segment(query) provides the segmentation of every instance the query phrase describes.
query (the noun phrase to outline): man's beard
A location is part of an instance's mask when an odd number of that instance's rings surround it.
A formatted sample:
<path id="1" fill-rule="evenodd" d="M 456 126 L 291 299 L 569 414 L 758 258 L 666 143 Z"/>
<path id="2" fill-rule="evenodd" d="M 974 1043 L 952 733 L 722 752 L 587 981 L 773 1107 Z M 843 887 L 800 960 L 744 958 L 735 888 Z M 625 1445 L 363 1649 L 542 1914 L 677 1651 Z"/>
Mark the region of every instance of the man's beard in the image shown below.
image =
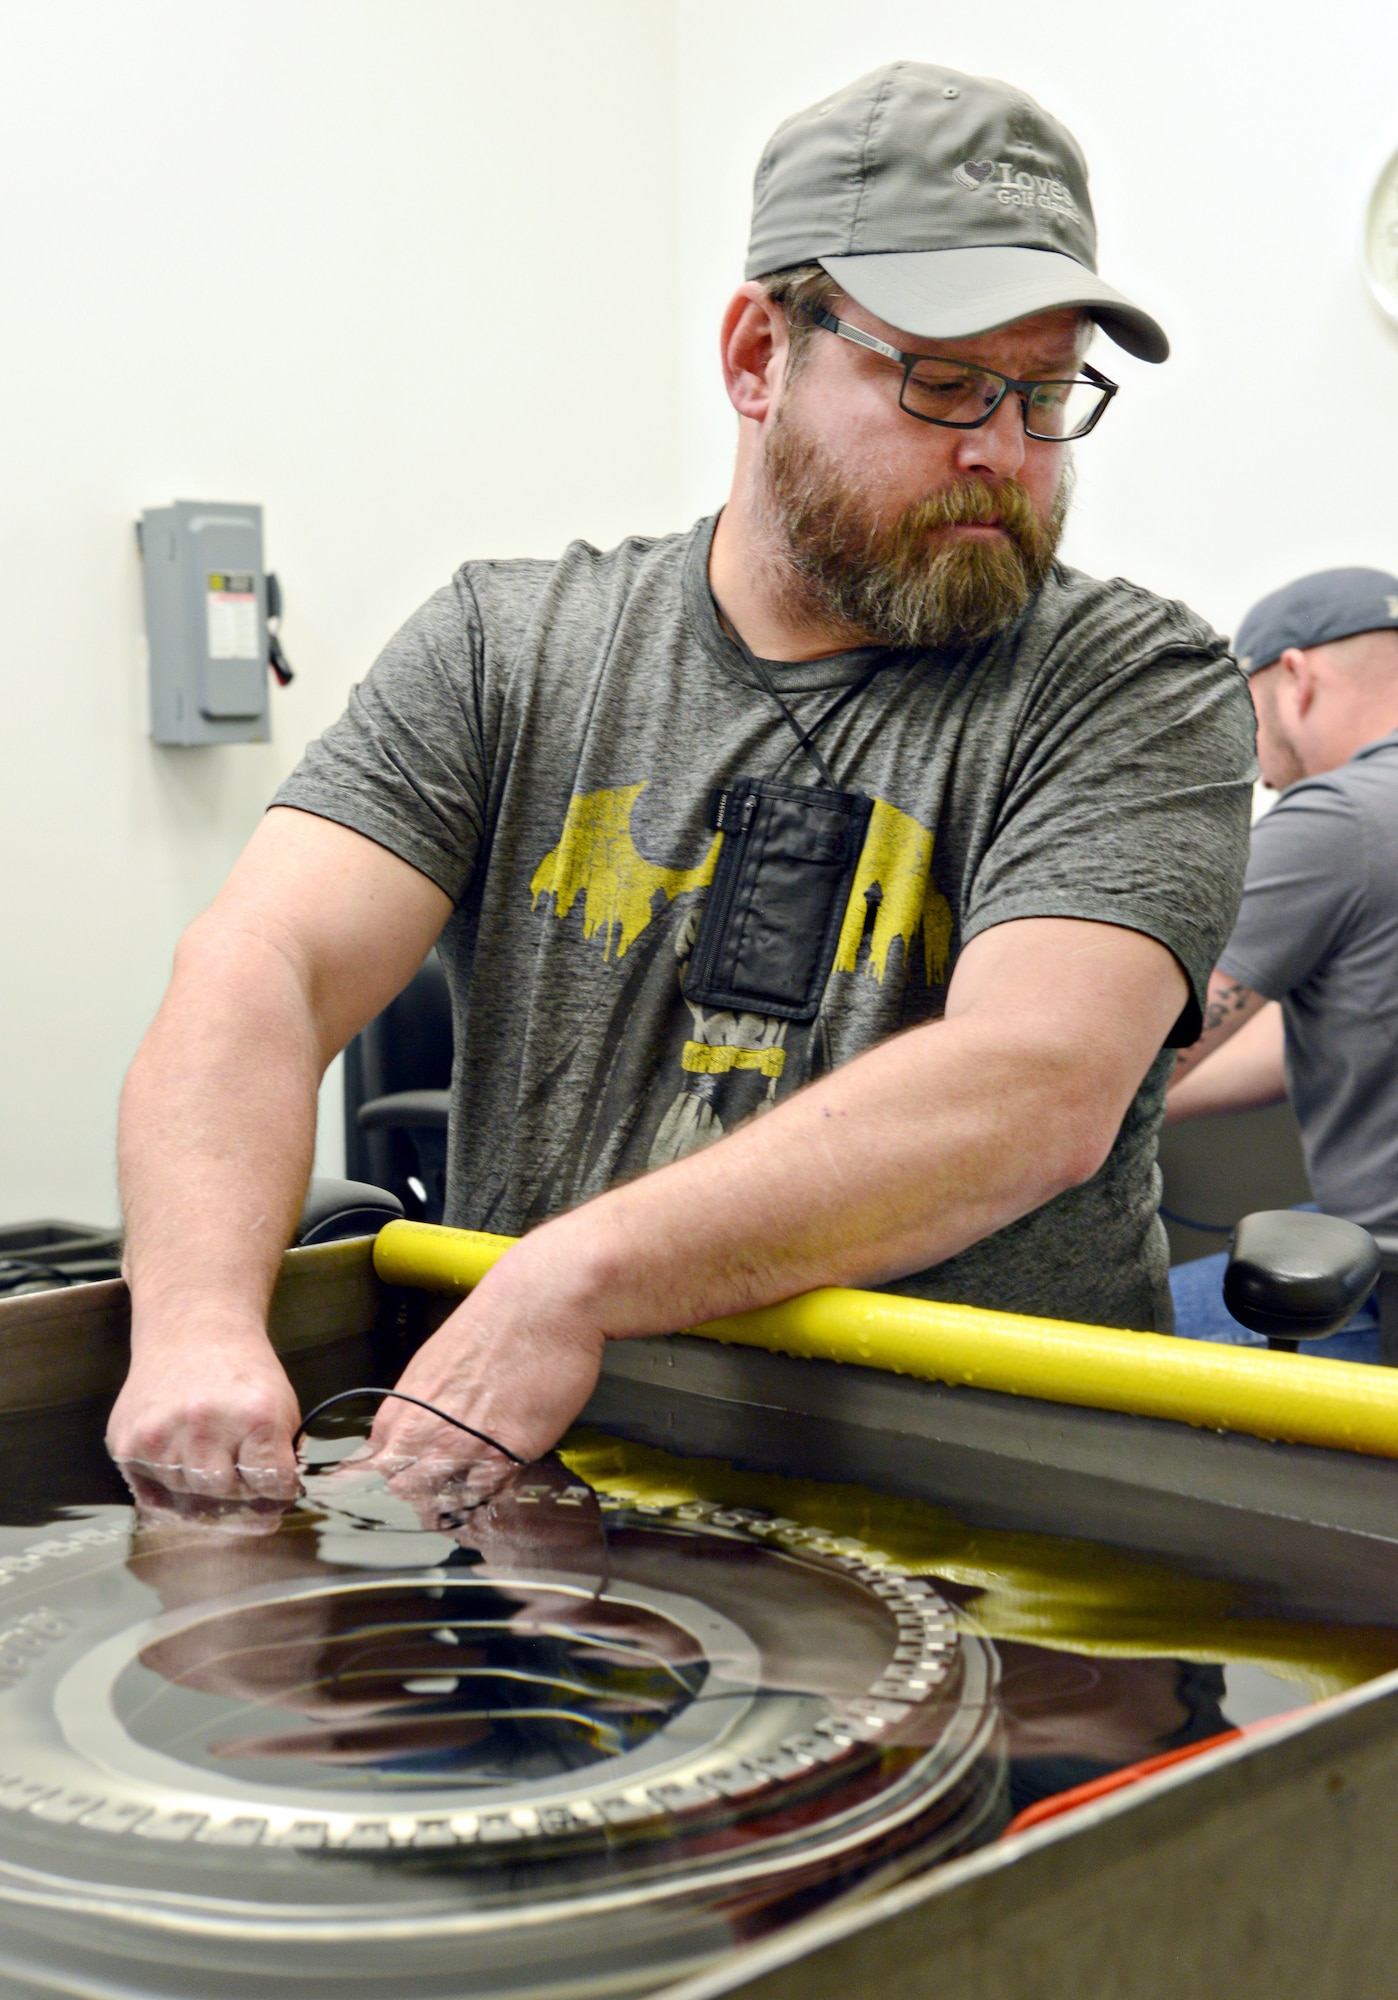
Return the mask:
<path id="1" fill-rule="evenodd" d="M 1024 487 L 1014 480 L 965 479 L 911 506 L 891 523 L 881 523 L 814 439 L 794 425 L 785 407 L 778 413 L 764 451 L 765 507 L 787 575 L 782 579 L 790 612 L 811 621 L 831 613 L 875 642 L 902 647 L 946 647 L 984 640 L 1017 620 L 1049 572 L 1062 533 L 1071 488 L 1066 466 L 1048 520 L 1041 519 Z M 1004 533 L 992 540 L 952 536 L 929 544 L 929 532 L 939 527 L 997 523 Z"/>

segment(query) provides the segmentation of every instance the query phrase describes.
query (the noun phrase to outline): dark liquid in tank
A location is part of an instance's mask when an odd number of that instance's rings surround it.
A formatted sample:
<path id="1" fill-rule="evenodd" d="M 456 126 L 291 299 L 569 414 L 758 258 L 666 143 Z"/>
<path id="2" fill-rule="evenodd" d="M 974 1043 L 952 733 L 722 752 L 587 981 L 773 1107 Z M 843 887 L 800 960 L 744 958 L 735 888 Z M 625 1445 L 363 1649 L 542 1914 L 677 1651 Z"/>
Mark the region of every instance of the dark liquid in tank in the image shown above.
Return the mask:
<path id="1" fill-rule="evenodd" d="M 339 1996 L 532 1996 L 646 1991 L 831 1900 L 870 1891 L 1001 1835 L 1016 1814 L 1071 1788 L 1313 1700 L 1398 1664 L 1398 1633 L 1289 1616 L 1264 1593 L 1077 1540 L 980 1528 L 918 1503 L 855 1488 L 750 1473 L 585 1435 L 488 1495 L 454 1488 L 413 1507 L 372 1479 L 345 1483 L 332 1440 L 297 1506 L 133 1519 L 127 1492 L 100 1448 L 104 1406 L 0 1423 L 0 1707 L 0 1964 L 16 1994 L 93 1990 L 163 2000 L 321 1991 L 331 1975 Z"/>

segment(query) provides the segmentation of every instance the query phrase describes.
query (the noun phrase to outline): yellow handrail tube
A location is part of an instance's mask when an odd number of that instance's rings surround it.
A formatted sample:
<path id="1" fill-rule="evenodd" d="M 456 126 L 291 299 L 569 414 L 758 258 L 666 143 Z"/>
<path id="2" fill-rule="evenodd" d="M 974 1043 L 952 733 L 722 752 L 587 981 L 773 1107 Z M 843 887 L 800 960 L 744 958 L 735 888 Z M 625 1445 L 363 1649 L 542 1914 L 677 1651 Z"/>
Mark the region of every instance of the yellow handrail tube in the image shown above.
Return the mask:
<path id="1" fill-rule="evenodd" d="M 894 1294 L 830 1287 L 686 1330 L 702 1337 L 810 1358 L 855 1363 L 931 1381 L 1153 1417 L 1284 1441 L 1398 1458 L 1398 1371 L 1265 1350 L 1232 1347 L 926 1301 Z M 377 1236 L 373 1264 L 382 1281 L 440 1290 L 471 1290 L 516 1239 L 407 1221 L 392 1221 Z"/>

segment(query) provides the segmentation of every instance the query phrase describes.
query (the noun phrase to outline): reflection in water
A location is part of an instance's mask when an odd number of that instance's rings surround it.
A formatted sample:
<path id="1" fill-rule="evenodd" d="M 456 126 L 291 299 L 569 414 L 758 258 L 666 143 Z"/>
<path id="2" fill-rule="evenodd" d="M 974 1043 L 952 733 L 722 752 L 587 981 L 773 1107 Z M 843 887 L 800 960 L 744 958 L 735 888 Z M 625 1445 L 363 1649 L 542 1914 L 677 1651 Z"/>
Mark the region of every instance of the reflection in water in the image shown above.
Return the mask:
<path id="1" fill-rule="evenodd" d="M 127 1730 L 142 1743 L 208 1768 L 234 1768 L 248 1780 L 290 1781 L 292 1763 L 314 1765 L 317 1785 L 342 1778 L 358 1790 L 368 1781 L 484 1787 L 581 1769 L 638 1747 L 700 1693 L 707 1667 L 686 1634 L 645 1608 L 580 1597 L 567 1623 L 556 1615 L 558 1595 L 470 1583 L 463 1583 L 315 1595 L 219 1611 L 145 1647 L 116 1688 L 117 1706 Z"/>
<path id="2" fill-rule="evenodd" d="M 567 1451 L 522 1474 L 501 1468 L 405 1487 L 422 1531 L 451 1537 L 450 1565 L 488 1560 L 543 1570 L 583 1569 L 598 1578 L 596 1597 L 568 1602 L 542 1584 L 529 1594 L 477 1593 L 469 1614 L 444 1610 L 441 1595 L 305 1599 L 222 1612 L 146 1647 L 117 1691 L 125 1723 L 140 1740 L 209 1766 L 285 1783 L 311 1765 L 318 1785 L 487 1785 L 579 1770 L 636 1748 L 700 1694 L 707 1667 L 693 1640 L 655 1613 L 601 1599 L 611 1555 L 592 1484 L 607 1498 L 675 1505 L 698 1499 L 752 1499 L 849 1527 L 924 1570 L 998 1643 L 1011 1810 L 1231 1727 L 1224 1666 L 1197 1653 L 1224 1652 L 1251 1662 L 1249 1721 L 1381 1671 L 1398 1653 L 1392 1634 L 1297 1627 L 1241 1616 L 1236 1591 L 1111 1550 L 1059 1538 L 965 1529 L 940 1510 L 852 1489 L 750 1474 L 583 1435 Z M 200 1601 L 265 1576 L 272 1551 L 180 1532 L 155 1508 L 133 1554 L 133 1567 L 156 1585 L 166 1606 Z M 841 1678 L 840 1660 L 859 1634 L 861 1607 L 826 1607 L 814 1626 L 790 1605 L 766 1635 L 768 1667 L 780 1686 L 850 1692 L 870 1663 Z M 311 1485 L 358 1537 L 395 1533 L 343 1465 Z M 275 1537 L 282 1567 L 311 1573 L 321 1566 L 306 1547 L 304 1510 L 294 1510 Z M 629 1574 L 663 1584 L 675 1556 L 630 1548 Z"/>
<path id="3" fill-rule="evenodd" d="M 1358 1681 L 1398 1661 L 1392 1629 L 1288 1623 L 1245 1589 L 1077 1541 L 970 1528 L 941 1510 L 847 1486 L 771 1478 L 579 1435 L 557 1460 L 507 1477 L 395 1486 L 322 1462 L 297 1505 L 227 1509 L 151 1493 L 128 1551 L 125 1513 L 0 1535 L 12 1555 L 0 1643 L 0 1986 L 42 1960 L 52 1992 L 112 1991 L 113 1965 L 137 1967 L 129 1991 L 161 2000 L 286 2000 L 309 1982 L 352 2000 L 527 2000 L 636 1992 L 697 1970 L 741 1940 L 995 1837 L 1012 1812 L 1068 1786 L 1216 1733 L 1233 1720 L 1231 1675 L 1245 1665 L 1250 1720 Z M 88 1914 L 31 1912 L 17 1886 L 37 1872 Z"/>
<path id="4" fill-rule="evenodd" d="M 1216 1736 L 1233 1726 L 1221 1707 L 1226 1685 L 1222 1667 L 1172 1659 L 1089 1659 L 1002 1640 L 998 1647 L 1002 1663 L 1001 1697 L 1010 1759 L 1010 1803 L 1015 1814 L 1043 1799 L 1169 1751 Z M 1277 1682 L 1276 1713 L 1296 1707 L 1294 1694 Z"/>
<path id="5" fill-rule="evenodd" d="M 1267 1590 L 1191 1573 L 1163 1560 L 1067 1536 L 985 1528 L 960 1519 L 945 1507 L 828 1481 L 747 1472 L 718 1460 L 683 1459 L 659 1450 L 580 1431 L 564 1449 L 565 1463 L 604 1494 L 659 1504 L 679 1504 L 696 1497 L 725 1505 L 766 1506 L 856 1536 L 937 1583 L 1005 1653 L 1010 1642 L 1080 1659 L 1085 1664 L 1063 1683 L 1065 1715 L 1074 1706 L 1069 1688 L 1092 1689 L 1105 1662 L 1166 1661 L 1247 1673 L 1249 1721 L 1336 1694 L 1398 1667 L 1398 1603 L 1391 1606 L 1394 1623 L 1298 1622 L 1278 1614 Z M 1088 1703 L 1083 1726 L 1095 1731 L 1096 1698 Z"/>
<path id="6" fill-rule="evenodd" d="M 994 1638 L 1003 1670 L 998 1696 L 1009 1760 L 1008 1795 L 1012 1813 L 1110 1773 L 1344 1690 L 1398 1666 L 1398 1631 L 1389 1626 L 1295 1624 L 1273 1615 L 1243 1586 L 1193 1575 L 1123 1550 L 1059 1536 L 971 1527 L 944 1509 L 856 1487 L 746 1472 L 719 1461 L 683 1460 L 658 1450 L 579 1432 L 564 1455 L 574 1470 L 609 1494 L 670 1504 L 692 1498 L 771 1506 L 858 1535 L 936 1581 L 975 1627 Z"/>
<path id="7" fill-rule="evenodd" d="M 330 1457 L 311 1485 L 322 1505 L 269 1510 L 162 1493 L 147 1476 L 135 1482 L 141 1517 L 130 1565 L 171 1610 L 211 1603 L 210 1615 L 188 1619 L 145 1646 L 115 1686 L 116 1709 L 130 1735 L 155 1750 L 253 1781 L 289 1784 L 313 1765 L 316 1785 L 486 1787 L 565 1774 L 635 1750 L 700 1694 L 709 1667 L 693 1636 L 646 1607 L 606 1596 L 609 1550 L 596 1495 L 554 1457 L 525 1468 L 468 1468 L 445 1479 L 382 1482 Z M 451 1550 L 419 1588 L 403 1588 L 404 1578 L 347 1592 L 303 1592 L 229 1606 L 226 1599 L 281 1579 L 322 1577 L 347 1555 L 353 1563 L 425 1560 L 430 1537 Z M 535 1579 L 505 1588 L 473 1573 L 484 1562 Z"/>
<path id="8" fill-rule="evenodd" d="M 542 1581 L 528 1592 L 473 1588 L 470 1606 L 451 1607 L 442 1583 L 415 1593 L 320 1596 L 217 1612 L 145 1647 L 115 1690 L 123 1720 L 136 1738 L 212 1768 L 286 1785 L 312 1765 L 317 1786 L 494 1786 L 581 1771 L 636 1749 L 702 1693 L 707 1664 L 692 1638 L 653 1611 L 603 1600 L 612 1554 L 591 1484 L 615 1498 L 676 1503 L 759 1488 L 770 1505 L 792 1506 L 798 1487 L 607 1442 L 579 1442 L 572 1452 L 522 1474 L 493 1469 L 480 1492 L 419 1480 L 407 1491 L 423 1531 L 455 1540 L 448 1566 L 488 1559 L 542 1571 L 577 1567 L 599 1578 L 593 1599 L 565 1601 Z M 927 1564 L 954 1599 L 998 1636 L 1010 1813 L 1109 1772 L 1230 1729 L 1223 1666 L 1163 1652 L 1170 1621 L 1188 1645 L 1207 1616 L 1230 1618 L 1234 1645 L 1252 1638 L 1215 1587 L 1110 1552 L 1039 1536 L 974 1536 L 983 1571 L 973 1579 L 966 1531 L 931 1509 L 856 1493 L 862 1535 L 882 1526 L 905 1559 L 908 1534 L 961 1540 L 953 1559 Z M 880 1640 L 859 1652 L 865 1608 L 784 1606 L 784 1616 L 769 1617 L 783 1582 L 769 1578 L 764 1655 L 769 1684 L 788 1690 L 852 1693 L 875 1673 Z M 195 1601 L 210 1594 L 209 1539 L 170 1535 L 167 1524 L 144 1533 L 133 1559 L 169 1605 L 191 1602 L 189 1563 L 197 1564 Z M 624 1533 L 631 1580 L 666 1581 L 675 1551 L 648 1552 Z M 1315 1664 L 1290 1661 L 1290 1679 L 1270 1675 L 1272 1713 L 1295 1707 Z M 354 1509 L 351 1467 L 311 1483 L 319 1497 Z M 1050 1647 L 1010 1636 L 1009 1604 L 1033 1604 L 1019 1624 L 1039 1624 Z M 1092 1651 L 1063 1648 L 1093 1635 L 1047 1630 L 1083 1619 L 1099 1628 Z M 829 1519 L 836 1490 L 814 1487 L 812 1501 Z M 355 1531 L 381 1537 L 392 1525 L 359 1516 Z M 1290 1634 L 1273 1621 L 1267 1641 L 1283 1653 Z M 217 1597 L 235 1584 L 226 1547 Z M 1122 1648 L 1122 1613 L 1136 1626 L 1136 1644 Z M 237 1572 L 262 1577 L 266 1549 Z M 854 1645 L 854 1672 L 839 1672 Z M 743 1559 L 728 1545 L 726 1569 Z"/>

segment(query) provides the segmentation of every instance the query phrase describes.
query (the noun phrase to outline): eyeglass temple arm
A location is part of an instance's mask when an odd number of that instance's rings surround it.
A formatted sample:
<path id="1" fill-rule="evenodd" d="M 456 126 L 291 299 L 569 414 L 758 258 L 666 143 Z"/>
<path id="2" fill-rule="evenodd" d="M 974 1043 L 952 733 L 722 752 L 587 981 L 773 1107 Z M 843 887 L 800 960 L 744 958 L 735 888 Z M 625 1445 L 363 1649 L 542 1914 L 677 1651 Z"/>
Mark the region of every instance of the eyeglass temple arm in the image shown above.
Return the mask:
<path id="1" fill-rule="evenodd" d="M 816 324 L 899 364 L 906 364 L 910 358 L 901 351 L 850 323 L 840 319 L 823 308 L 811 308 L 811 316 Z"/>
<path id="2" fill-rule="evenodd" d="M 935 358 L 910 355 L 832 314 L 826 308 L 812 307 L 809 316 L 818 325 L 906 367 L 914 366 L 918 359 Z M 1080 365 L 1081 373 L 1096 385 L 1116 392 L 1119 386 L 1084 360 Z M 982 373 L 998 376 L 1011 389 L 1018 391 L 1043 386 L 1037 382 L 1022 382 L 979 363 Z"/>

